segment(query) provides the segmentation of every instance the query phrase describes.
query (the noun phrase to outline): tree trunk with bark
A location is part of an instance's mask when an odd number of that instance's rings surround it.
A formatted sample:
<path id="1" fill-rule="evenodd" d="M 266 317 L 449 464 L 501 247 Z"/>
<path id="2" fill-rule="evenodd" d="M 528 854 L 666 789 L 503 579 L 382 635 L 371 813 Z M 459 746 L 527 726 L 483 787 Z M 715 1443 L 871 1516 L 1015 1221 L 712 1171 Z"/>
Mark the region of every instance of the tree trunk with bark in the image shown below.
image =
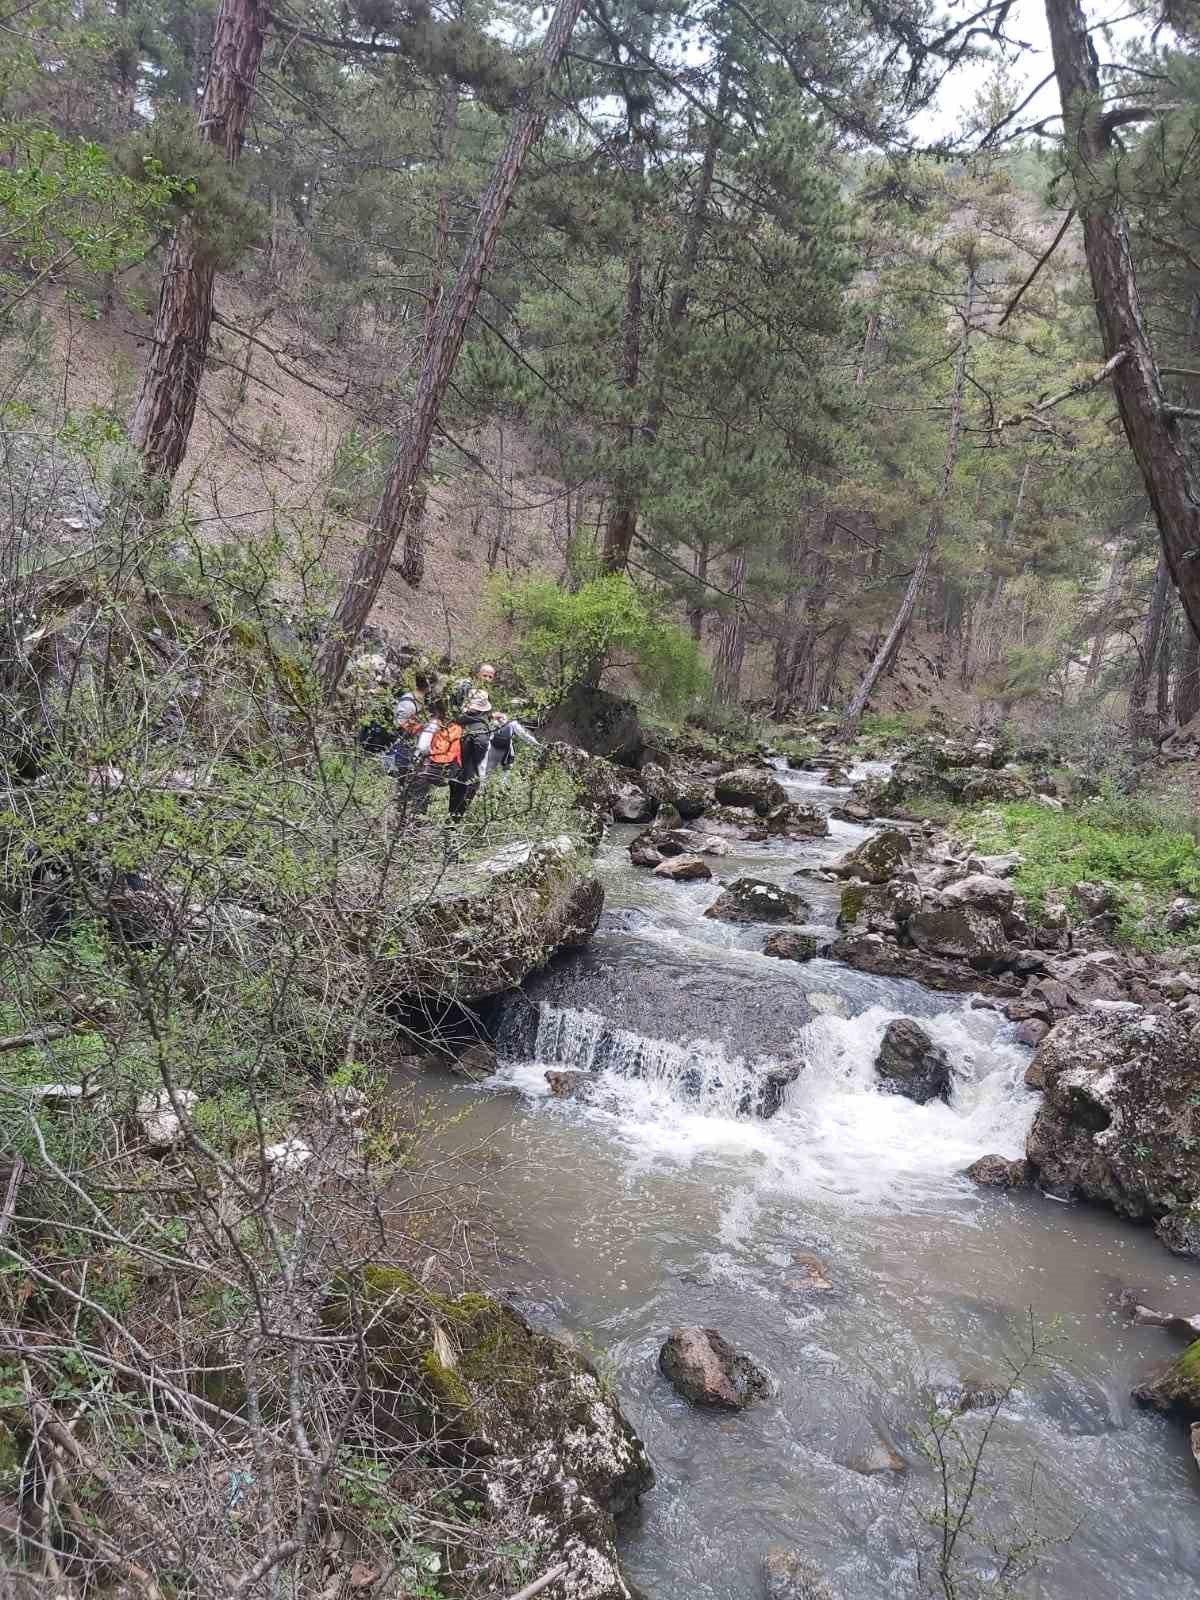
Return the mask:
<path id="1" fill-rule="evenodd" d="M 695 273 L 708 214 L 717 159 L 722 141 L 723 119 L 728 103 L 728 63 L 722 65 L 715 115 L 710 122 L 695 197 L 681 251 L 679 274 L 668 308 L 666 324 L 660 348 L 653 391 L 643 419 L 635 432 L 644 446 L 654 444 L 666 410 L 667 369 L 675 350 L 680 329 L 686 323 Z M 614 511 L 606 528 L 602 559 L 605 572 L 618 573 L 626 571 L 640 511 L 640 495 L 631 481 L 632 474 L 626 474 L 626 482 L 614 497 Z M 641 260 L 638 254 L 638 325 L 640 330 Z M 627 280 L 626 329 L 628 325 L 631 289 Z M 629 352 L 626 346 L 625 360 L 627 368 Z"/>
<path id="2" fill-rule="evenodd" d="M 740 691 L 740 680 L 745 654 L 744 619 L 742 604 L 747 565 L 745 551 L 739 550 L 733 558 L 730 573 L 729 590 L 734 599 L 733 607 L 721 623 L 717 656 L 714 669 L 714 685 L 717 698 L 727 704 L 735 702 Z"/>
<path id="3" fill-rule="evenodd" d="M 1104 112 L 1098 62 L 1080 0 L 1045 0 L 1055 70 L 1062 103 L 1067 154 L 1071 165 L 1097 317 L 1107 358 L 1123 355 L 1111 378 L 1123 427 L 1141 474 L 1158 525 L 1168 566 L 1193 631 L 1200 631 L 1200 481 L 1180 434 L 1180 421 L 1168 404 L 1141 306 L 1126 217 L 1109 165 L 1117 122 L 1132 120 L 1129 113 Z"/>
<path id="4" fill-rule="evenodd" d="M 458 117 L 458 86 L 449 80 L 435 103 L 432 131 L 432 142 L 435 164 L 442 176 L 437 201 L 432 243 L 430 276 L 422 348 L 422 361 L 427 357 L 435 336 L 444 293 L 444 277 L 449 258 L 451 195 L 447 178 Z M 414 589 L 419 587 L 424 577 L 426 539 L 428 526 L 427 507 L 428 484 L 423 483 L 414 499 L 411 512 L 406 522 L 404 547 L 400 568 L 403 579 Z M 489 554 L 489 569 L 495 566 L 495 554 Z M 503 473 L 501 469 L 501 489 L 503 493 Z"/>
<path id="5" fill-rule="evenodd" d="M 1157 707 L 1148 704 L 1150 687 L 1156 676 L 1160 652 L 1163 646 L 1170 596 L 1170 571 L 1164 552 L 1160 557 L 1152 590 L 1149 608 L 1138 647 L 1138 655 L 1130 687 L 1127 715 L 1127 725 L 1130 753 L 1136 766 L 1151 754 L 1159 732 L 1159 719 Z"/>
<path id="6" fill-rule="evenodd" d="M 943 530 L 946 507 L 959 450 L 975 294 L 975 271 L 972 265 L 968 270 L 961 331 L 956 357 L 954 383 L 942 470 L 921 551 L 889 633 L 874 657 L 842 720 L 839 735 L 847 740 L 857 735 L 863 714 L 876 684 L 894 661 L 909 625 Z"/>
<path id="7" fill-rule="evenodd" d="M 186 220 L 175 230 L 163 269 L 152 348 L 130 430 L 132 442 L 141 455 L 144 505 L 153 515 L 162 511 L 187 449 L 207 357 L 212 322 L 215 270 L 198 231 Z M 198 116 L 197 136 L 221 150 L 227 162 L 234 165 L 241 154 L 263 51 L 270 11 L 263 0 L 222 0 L 214 31 L 211 61 Z"/>
<path id="8" fill-rule="evenodd" d="M 582 0 L 559 0 L 540 51 L 537 79 L 530 89 L 527 106 L 515 116 L 509 135 L 480 203 L 475 229 L 466 247 L 456 280 L 439 315 L 435 332 L 423 360 L 412 411 L 398 441 L 397 449 L 375 518 L 332 619 L 330 632 L 321 653 L 320 670 L 325 698 L 333 699 L 350 653 L 362 632 L 389 568 L 426 459 L 440 407 L 451 378 L 525 160 L 543 130 L 549 110 L 548 90 L 582 8 Z"/>

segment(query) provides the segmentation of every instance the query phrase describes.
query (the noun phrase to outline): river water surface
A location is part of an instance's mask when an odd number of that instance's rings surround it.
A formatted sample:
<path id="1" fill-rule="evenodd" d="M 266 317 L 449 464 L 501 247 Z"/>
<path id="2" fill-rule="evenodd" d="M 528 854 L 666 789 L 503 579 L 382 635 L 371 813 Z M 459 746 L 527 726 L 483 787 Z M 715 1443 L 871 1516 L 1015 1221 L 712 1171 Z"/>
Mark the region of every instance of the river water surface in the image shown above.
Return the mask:
<path id="1" fill-rule="evenodd" d="M 1022 1085 L 1029 1057 L 1000 1015 L 904 982 L 869 977 L 822 960 L 799 965 L 760 954 L 768 930 L 704 919 L 719 882 L 673 885 L 629 866 L 629 829 L 614 829 L 600 852 L 607 911 L 590 951 L 533 986 L 538 1012 L 511 1015 L 506 1037 L 515 1056 L 487 1086 L 429 1085 L 435 1109 L 464 1111 L 461 1138 L 490 1140 L 492 1202 L 499 1236 L 513 1251 L 503 1285 L 541 1324 L 580 1338 L 611 1377 L 627 1414 L 646 1442 L 659 1480 L 622 1541 L 628 1572 L 650 1600 L 758 1600 L 764 1550 L 785 1543 L 823 1570 L 845 1600 L 930 1593 L 927 1555 L 940 1488 L 918 1447 L 932 1389 L 969 1378 L 1001 1383 L 1034 1328 L 1052 1360 L 1023 1377 L 986 1453 L 978 1524 L 1008 1550 L 1026 1534 L 1054 1540 L 1020 1593 L 1066 1600 L 1154 1600 L 1200 1592 L 1200 1482 L 1182 1430 L 1131 1407 L 1131 1384 L 1176 1347 L 1163 1331 L 1129 1328 L 1117 1302 L 1127 1288 L 1152 1305 L 1200 1311 L 1200 1273 L 1166 1254 L 1149 1233 L 1096 1210 L 975 1189 L 960 1173 L 983 1153 L 1019 1155 L 1039 1098 Z M 657 1351 L 669 1328 L 683 1322 L 715 1327 L 771 1374 L 772 1398 L 735 1417 L 688 1407 L 657 1372 Z M 916 1017 L 948 1051 L 957 1074 L 951 1103 L 920 1106 L 877 1090 L 872 1063 L 888 1019 Z M 836 888 L 793 876 L 796 866 L 837 856 L 869 830 L 834 822 L 830 839 L 751 847 L 711 862 L 715 875 L 771 877 L 803 892 L 816 930 L 830 927 Z M 739 1057 L 805 1062 L 779 1113 L 766 1122 L 743 1113 L 750 1069 Z M 599 1091 L 591 1104 L 549 1098 L 543 1072 L 553 1064 L 595 1069 Z M 908 1471 L 867 1476 L 849 1465 L 884 1442 L 907 1460 Z M 828 806 L 841 795 L 812 774 L 780 774 L 795 798 Z M 812 1288 L 805 1256 L 818 1257 L 831 1288 Z M 972 1414 L 960 1426 L 965 1445 L 977 1441 L 985 1419 Z M 973 1570 L 986 1578 L 995 1564 L 976 1546 Z"/>

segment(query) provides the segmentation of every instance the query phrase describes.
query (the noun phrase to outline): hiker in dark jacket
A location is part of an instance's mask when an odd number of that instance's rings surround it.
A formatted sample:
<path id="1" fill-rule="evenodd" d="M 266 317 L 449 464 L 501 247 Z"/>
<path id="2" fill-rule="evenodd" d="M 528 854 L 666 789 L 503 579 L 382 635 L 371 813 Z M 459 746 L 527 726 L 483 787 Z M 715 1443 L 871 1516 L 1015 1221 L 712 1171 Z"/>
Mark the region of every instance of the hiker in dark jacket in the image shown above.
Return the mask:
<path id="1" fill-rule="evenodd" d="M 495 667 L 483 662 L 472 680 L 465 680 L 459 687 L 459 718 L 462 728 L 462 781 L 466 794 L 464 809 L 477 792 L 490 749 L 494 716 L 490 695 L 495 678 Z"/>

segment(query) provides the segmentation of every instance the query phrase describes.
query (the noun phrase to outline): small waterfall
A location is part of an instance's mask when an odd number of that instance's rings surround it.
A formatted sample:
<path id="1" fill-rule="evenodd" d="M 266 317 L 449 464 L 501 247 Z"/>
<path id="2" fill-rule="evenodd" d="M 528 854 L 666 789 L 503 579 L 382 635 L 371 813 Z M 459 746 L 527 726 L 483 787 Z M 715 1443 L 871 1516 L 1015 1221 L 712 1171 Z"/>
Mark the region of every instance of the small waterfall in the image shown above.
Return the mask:
<path id="1" fill-rule="evenodd" d="M 717 1043 L 699 1038 L 684 1046 L 621 1029 L 596 1012 L 542 1003 L 534 1010 L 526 1006 L 511 1006 L 504 1017 L 497 1042 L 499 1054 L 509 1060 L 526 1059 L 545 1066 L 559 1066 L 644 1083 L 704 1114 L 716 1117 L 770 1116 L 778 1109 L 793 1073 L 771 1059 L 749 1064 L 741 1058 L 729 1058 Z"/>

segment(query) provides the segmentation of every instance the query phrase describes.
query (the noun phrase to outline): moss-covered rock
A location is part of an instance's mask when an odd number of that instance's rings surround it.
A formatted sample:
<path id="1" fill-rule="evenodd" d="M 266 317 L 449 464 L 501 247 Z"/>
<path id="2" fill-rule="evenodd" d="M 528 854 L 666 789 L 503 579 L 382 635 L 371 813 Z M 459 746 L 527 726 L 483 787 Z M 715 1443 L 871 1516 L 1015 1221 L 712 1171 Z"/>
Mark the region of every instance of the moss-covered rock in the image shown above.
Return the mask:
<path id="1" fill-rule="evenodd" d="M 534 1332 L 516 1311 L 485 1294 L 439 1295 L 397 1269 L 370 1266 L 336 1281 L 324 1311 L 326 1325 L 364 1327 L 376 1419 L 405 1438 L 423 1440 L 439 1455 L 454 1454 L 477 1473 L 478 1496 L 497 1528 L 497 1543 L 517 1535 L 541 1571 L 564 1560 L 569 1567 L 561 1591 L 573 1600 L 632 1600 L 615 1550 L 615 1519 L 632 1508 L 654 1481 L 645 1450 L 604 1381 L 584 1356 L 551 1336 Z"/>
<path id="2" fill-rule="evenodd" d="M 912 841 L 907 834 L 898 829 L 884 829 L 868 839 L 833 865 L 832 870 L 842 877 L 859 879 L 868 883 L 876 884 L 885 882 L 907 866 L 912 856 Z"/>
<path id="3" fill-rule="evenodd" d="M 746 767 L 717 776 L 714 786 L 716 801 L 723 806 L 752 809 L 761 817 L 788 801 L 786 792 L 769 771 Z"/>
<path id="4" fill-rule="evenodd" d="M 470 1002 L 514 988 L 558 951 L 584 945 L 598 925 L 604 896 L 589 856 L 566 835 L 558 839 L 505 850 L 463 871 L 452 887 L 418 905 L 391 935 L 386 958 L 376 964 L 379 987 L 401 999 L 431 998 Z"/>
<path id="5" fill-rule="evenodd" d="M 1134 1400 L 1142 1406 L 1175 1416 L 1189 1424 L 1200 1420 L 1200 1339 L 1190 1345 L 1180 1354 L 1132 1391 Z"/>

